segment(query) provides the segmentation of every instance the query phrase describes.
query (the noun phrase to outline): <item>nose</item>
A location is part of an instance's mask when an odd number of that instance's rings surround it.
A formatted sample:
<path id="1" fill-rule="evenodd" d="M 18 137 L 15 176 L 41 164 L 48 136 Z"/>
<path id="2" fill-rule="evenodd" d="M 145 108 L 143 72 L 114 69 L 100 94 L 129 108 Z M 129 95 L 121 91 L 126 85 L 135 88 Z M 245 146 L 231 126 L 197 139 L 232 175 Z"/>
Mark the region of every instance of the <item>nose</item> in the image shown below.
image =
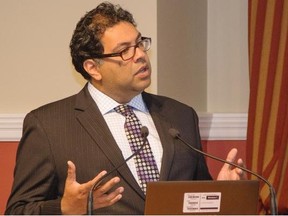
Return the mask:
<path id="1" fill-rule="evenodd" d="M 135 47 L 135 54 L 133 58 L 133 59 L 136 63 L 139 59 L 143 59 L 146 55 L 146 51 L 144 51 L 140 48 L 139 47 Z"/>

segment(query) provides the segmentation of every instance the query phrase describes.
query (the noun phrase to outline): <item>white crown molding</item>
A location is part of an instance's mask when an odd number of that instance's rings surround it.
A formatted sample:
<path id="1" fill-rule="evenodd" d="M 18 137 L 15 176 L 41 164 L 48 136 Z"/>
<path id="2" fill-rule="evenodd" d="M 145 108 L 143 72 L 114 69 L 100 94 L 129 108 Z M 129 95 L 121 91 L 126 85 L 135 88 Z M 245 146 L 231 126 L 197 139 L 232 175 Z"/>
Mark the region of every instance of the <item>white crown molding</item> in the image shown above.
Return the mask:
<path id="1" fill-rule="evenodd" d="M 0 141 L 19 141 L 21 137 L 22 131 L 22 126 L 25 115 L 26 114 L 0 114 Z"/>
<path id="2" fill-rule="evenodd" d="M 202 140 L 246 140 L 247 135 L 247 131 L 248 113 L 203 113 L 199 115 L 199 124 L 200 132 Z"/>
<path id="3" fill-rule="evenodd" d="M 248 115 L 244 113 L 199 113 L 199 123 L 200 133 L 203 140 L 246 140 L 247 125 L 247 121 Z M 19 141 L 21 137 L 22 131 L 22 126 L 25 114 L 0 114 L 0 141 Z"/>

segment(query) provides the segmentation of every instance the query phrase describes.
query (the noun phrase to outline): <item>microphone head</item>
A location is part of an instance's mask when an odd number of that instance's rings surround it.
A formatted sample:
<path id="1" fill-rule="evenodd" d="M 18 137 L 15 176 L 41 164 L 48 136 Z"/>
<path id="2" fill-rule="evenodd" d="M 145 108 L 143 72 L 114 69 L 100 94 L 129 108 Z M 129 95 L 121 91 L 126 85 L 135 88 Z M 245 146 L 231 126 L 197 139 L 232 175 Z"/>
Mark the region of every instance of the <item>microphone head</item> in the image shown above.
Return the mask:
<path id="1" fill-rule="evenodd" d="M 141 136 L 146 138 L 149 134 L 149 131 L 147 127 L 146 126 L 142 126 L 141 129 Z"/>
<path id="2" fill-rule="evenodd" d="M 180 135 L 179 131 L 173 128 L 170 128 L 169 130 L 169 134 L 175 139 L 179 138 L 180 136 Z"/>

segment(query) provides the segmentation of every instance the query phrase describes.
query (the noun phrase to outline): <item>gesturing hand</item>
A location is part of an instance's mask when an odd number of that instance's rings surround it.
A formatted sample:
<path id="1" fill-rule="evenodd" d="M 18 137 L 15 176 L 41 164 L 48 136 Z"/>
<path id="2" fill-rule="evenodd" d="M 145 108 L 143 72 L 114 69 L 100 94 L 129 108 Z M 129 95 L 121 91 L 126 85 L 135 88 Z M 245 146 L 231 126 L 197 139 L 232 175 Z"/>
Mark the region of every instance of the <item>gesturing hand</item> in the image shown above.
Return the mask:
<path id="1" fill-rule="evenodd" d="M 73 162 L 69 161 L 67 162 L 68 166 L 67 177 L 66 179 L 64 192 L 63 196 L 61 200 L 61 208 L 62 214 L 75 214 L 73 215 L 81 214 L 85 214 L 87 210 L 87 198 L 90 190 L 95 182 L 97 182 L 102 176 L 106 174 L 106 170 L 101 172 L 92 180 L 82 184 L 79 184 L 76 180 L 76 168 Z M 122 198 L 122 193 L 125 189 L 123 187 L 119 187 L 111 193 L 107 193 L 110 189 L 120 181 L 120 177 L 114 177 L 99 187 L 95 189 L 93 196 L 94 200 L 93 204 L 95 209 L 105 207 L 112 205 L 118 201 Z"/>
<path id="2" fill-rule="evenodd" d="M 247 179 L 246 173 L 242 170 L 239 168 L 232 167 L 232 166 L 226 163 L 227 164 L 224 164 L 218 175 L 217 180 L 240 180 Z M 237 154 L 237 150 L 238 149 L 234 148 L 228 153 L 226 160 L 227 161 L 235 163 L 236 158 Z M 237 165 L 242 166 L 244 166 L 244 163 L 242 159 L 241 158 L 237 160 Z"/>

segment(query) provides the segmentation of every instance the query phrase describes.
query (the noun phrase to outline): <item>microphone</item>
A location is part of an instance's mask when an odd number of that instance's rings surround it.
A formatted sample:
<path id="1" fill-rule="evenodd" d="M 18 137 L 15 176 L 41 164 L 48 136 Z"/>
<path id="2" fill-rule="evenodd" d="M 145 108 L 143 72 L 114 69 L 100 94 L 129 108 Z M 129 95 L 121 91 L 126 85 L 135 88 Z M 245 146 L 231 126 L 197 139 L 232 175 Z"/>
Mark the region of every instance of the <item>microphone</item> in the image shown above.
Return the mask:
<path id="1" fill-rule="evenodd" d="M 271 215 L 276 215 L 278 214 L 276 197 L 276 193 L 271 183 L 263 177 L 256 173 L 246 168 L 234 163 L 217 157 L 204 152 L 188 144 L 185 140 L 181 138 L 180 133 L 179 131 L 173 128 L 171 128 L 169 129 L 169 133 L 174 139 L 178 139 L 179 140 L 188 147 L 194 151 L 195 151 L 201 154 L 220 162 L 229 164 L 230 165 L 238 168 L 250 174 L 251 174 L 264 182 L 268 185 L 270 192 L 270 199 L 271 211 Z"/>
<path id="2" fill-rule="evenodd" d="M 148 129 L 146 126 L 142 126 L 141 129 L 141 135 L 143 138 L 143 142 L 139 149 L 132 154 L 127 158 L 119 165 L 107 173 L 103 176 L 96 182 L 94 184 L 91 188 L 88 195 L 87 206 L 87 215 L 92 215 L 93 209 L 93 193 L 96 188 L 100 186 L 104 179 L 106 179 L 109 175 L 117 170 L 125 164 L 133 157 L 136 155 L 138 155 L 143 149 L 147 142 L 147 138 L 149 134 L 149 130 Z"/>

